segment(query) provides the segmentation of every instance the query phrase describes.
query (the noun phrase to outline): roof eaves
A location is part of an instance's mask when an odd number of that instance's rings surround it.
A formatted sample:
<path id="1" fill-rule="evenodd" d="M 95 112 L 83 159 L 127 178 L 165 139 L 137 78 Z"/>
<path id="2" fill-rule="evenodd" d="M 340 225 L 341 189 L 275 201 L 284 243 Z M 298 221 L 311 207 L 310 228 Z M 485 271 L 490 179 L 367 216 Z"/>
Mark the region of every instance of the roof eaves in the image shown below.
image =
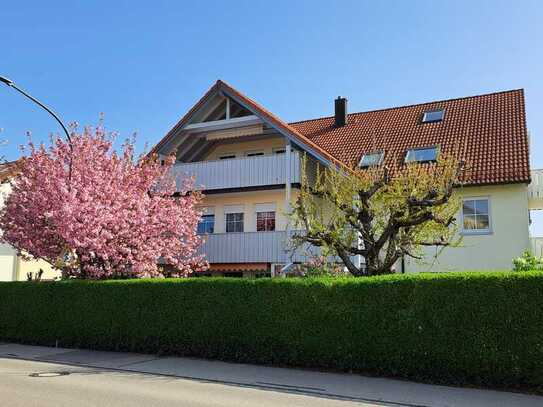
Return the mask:
<path id="1" fill-rule="evenodd" d="M 221 81 L 219 79 L 215 84 L 211 86 L 208 90 L 194 105 L 168 132 L 153 148 L 148 155 L 155 154 L 163 146 L 189 121 L 192 116 L 207 100 L 207 99 L 217 91 L 220 85 Z"/>
<path id="2" fill-rule="evenodd" d="M 266 118 L 269 123 L 273 126 L 283 130 L 288 135 L 304 147 L 309 147 L 309 149 L 324 157 L 327 162 L 338 166 L 345 169 L 352 170 L 349 166 L 326 151 L 316 144 L 290 125 L 279 118 L 255 101 L 251 99 L 223 81 L 219 80 L 220 85 L 223 91 L 230 94 L 231 98 L 233 95 L 237 101 L 253 112 L 256 111 Z"/>

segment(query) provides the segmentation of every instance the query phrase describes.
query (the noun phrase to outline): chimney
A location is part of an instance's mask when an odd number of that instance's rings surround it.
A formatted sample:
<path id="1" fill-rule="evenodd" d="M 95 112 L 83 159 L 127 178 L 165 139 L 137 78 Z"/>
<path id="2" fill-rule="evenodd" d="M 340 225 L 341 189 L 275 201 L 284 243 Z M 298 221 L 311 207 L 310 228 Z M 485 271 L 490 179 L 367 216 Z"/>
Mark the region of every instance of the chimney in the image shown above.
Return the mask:
<path id="1" fill-rule="evenodd" d="M 338 127 L 344 126 L 347 122 L 347 99 L 339 96 L 338 97 L 335 101 L 335 126 Z"/>

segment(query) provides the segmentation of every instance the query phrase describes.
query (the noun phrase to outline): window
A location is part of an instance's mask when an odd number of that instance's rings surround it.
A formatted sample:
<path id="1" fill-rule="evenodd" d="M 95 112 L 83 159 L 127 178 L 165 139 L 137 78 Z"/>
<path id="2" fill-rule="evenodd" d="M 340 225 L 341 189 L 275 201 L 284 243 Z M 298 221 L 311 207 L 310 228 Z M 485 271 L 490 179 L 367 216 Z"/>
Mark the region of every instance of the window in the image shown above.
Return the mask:
<path id="1" fill-rule="evenodd" d="M 444 110 L 442 109 L 437 109 L 439 110 L 428 111 L 423 113 L 422 122 L 422 123 L 426 123 L 439 122 L 443 120 L 444 116 Z"/>
<path id="2" fill-rule="evenodd" d="M 490 206 L 488 198 L 470 198 L 463 200 L 462 211 L 462 225 L 464 233 L 491 233 L 490 214 Z"/>
<path id="3" fill-rule="evenodd" d="M 275 229 L 275 211 L 270 211 L 266 212 L 257 212 L 257 231 L 274 231 Z"/>
<path id="4" fill-rule="evenodd" d="M 202 216 L 198 224 L 197 231 L 198 234 L 207 234 L 214 233 L 214 226 L 215 218 L 214 214 L 208 214 L 206 215 L 202 215 Z"/>
<path id="5" fill-rule="evenodd" d="M 231 159 L 232 159 L 236 158 L 236 154 L 232 153 L 228 154 L 226 154 L 219 157 L 220 160 Z"/>
<path id="6" fill-rule="evenodd" d="M 286 150 L 286 148 L 284 147 L 276 147 L 272 149 L 273 154 L 285 154 Z M 291 150 L 291 152 L 293 152 L 295 151 L 292 147 Z"/>
<path id="7" fill-rule="evenodd" d="M 381 151 L 377 152 L 368 154 L 364 154 L 361 160 L 360 159 L 359 167 L 364 168 L 372 166 L 376 166 L 381 164 L 384 155 L 385 154 Z"/>
<path id="8" fill-rule="evenodd" d="M 226 232 L 228 233 L 239 232 L 243 232 L 244 228 L 244 214 L 242 213 L 226 213 Z"/>
<path id="9" fill-rule="evenodd" d="M 250 151 L 246 152 L 246 154 L 247 157 L 262 156 L 264 155 L 264 152 L 262 151 Z"/>
<path id="10" fill-rule="evenodd" d="M 437 160 L 438 151 L 438 147 L 430 147 L 426 148 L 420 148 L 408 150 L 405 160 L 406 163 L 413 162 L 428 162 Z"/>

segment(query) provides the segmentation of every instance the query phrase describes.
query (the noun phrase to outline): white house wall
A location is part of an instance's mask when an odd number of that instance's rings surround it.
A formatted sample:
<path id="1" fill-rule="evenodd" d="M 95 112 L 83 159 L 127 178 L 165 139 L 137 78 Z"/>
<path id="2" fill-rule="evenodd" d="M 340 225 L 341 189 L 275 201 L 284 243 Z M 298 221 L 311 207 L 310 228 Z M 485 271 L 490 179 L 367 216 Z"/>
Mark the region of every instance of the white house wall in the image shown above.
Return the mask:
<path id="1" fill-rule="evenodd" d="M 12 281 L 16 279 L 16 275 L 17 259 L 15 250 L 9 245 L 5 244 L 0 244 L 0 281 Z"/>

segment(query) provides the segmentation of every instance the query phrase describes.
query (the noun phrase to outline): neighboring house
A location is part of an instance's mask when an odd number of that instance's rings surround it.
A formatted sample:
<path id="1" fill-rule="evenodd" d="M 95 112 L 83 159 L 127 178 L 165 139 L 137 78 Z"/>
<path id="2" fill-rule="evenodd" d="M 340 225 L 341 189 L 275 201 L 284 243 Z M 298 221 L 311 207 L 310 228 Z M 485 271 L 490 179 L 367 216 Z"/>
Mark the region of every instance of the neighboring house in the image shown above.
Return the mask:
<path id="1" fill-rule="evenodd" d="M 18 256 L 16 251 L 11 245 L 4 243 L 0 243 L 0 281 L 7 281 L 26 280 L 28 272 L 34 276 L 38 273 L 40 269 L 43 270 L 42 280 L 51 280 L 60 276 L 60 272 L 52 268 L 50 264 L 42 260 L 35 260 L 27 261 Z M 0 208 L 3 207 L 5 198 L 11 191 L 9 180 L 16 174 L 17 166 L 16 162 L 10 162 L 0 165 Z"/>
<path id="2" fill-rule="evenodd" d="M 300 190 L 300 157 L 307 153 L 310 176 L 318 165 L 339 164 L 354 167 L 366 163 L 376 162 L 395 169 L 410 161 L 426 161 L 435 159 L 439 153 L 451 153 L 466 163 L 465 184 L 456 190 L 464 198 L 458 221 L 464 238 L 462 247 L 445 249 L 436 262 L 433 255 L 438 249 L 429 250 L 426 265 L 408 259 L 396 269 L 401 272 L 476 269 L 509 269 L 513 258 L 529 247 L 529 209 L 543 209 L 543 182 L 530 188 L 529 144 L 525 118 L 523 90 L 515 90 L 400 107 L 347 114 L 347 100 L 339 97 L 335 102 L 335 116 L 286 123 L 223 81 L 217 81 L 208 91 L 152 150 L 161 157 L 174 153 L 177 160 L 174 171 L 195 176 L 196 182 L 205 193 L 203 215 L 198 231 L 207 237 L 202 249 L 211 265 L 211 273 L 229 276 L 270 276 L 287 264 L 307 261 L 305 253 L 291 253 L 288 248 L 288 227 L 286 213 Z"/>

